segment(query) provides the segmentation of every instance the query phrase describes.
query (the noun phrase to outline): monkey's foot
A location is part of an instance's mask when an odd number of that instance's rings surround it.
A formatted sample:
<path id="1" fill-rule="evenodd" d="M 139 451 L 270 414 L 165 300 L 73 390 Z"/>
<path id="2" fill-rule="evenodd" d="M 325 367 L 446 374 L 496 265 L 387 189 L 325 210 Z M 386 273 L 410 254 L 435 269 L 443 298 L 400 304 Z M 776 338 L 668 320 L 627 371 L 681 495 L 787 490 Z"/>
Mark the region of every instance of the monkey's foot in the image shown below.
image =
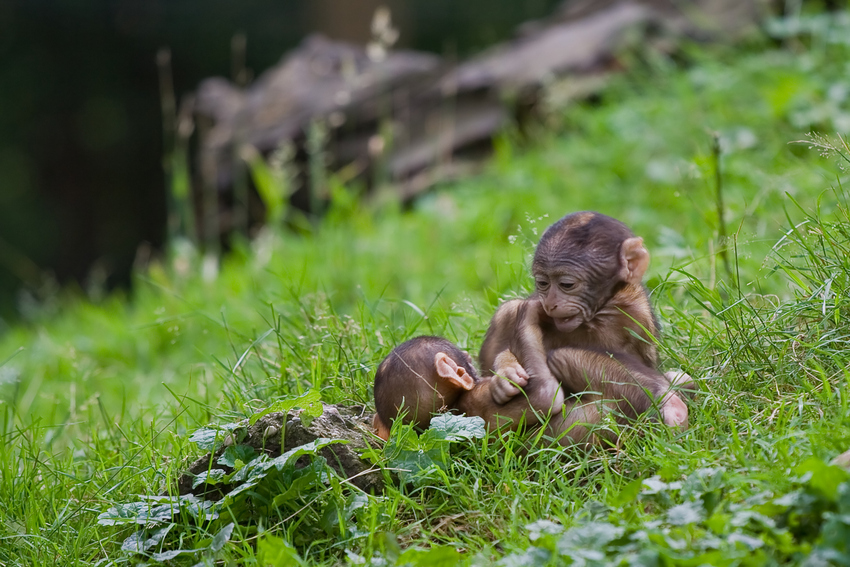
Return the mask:
<path id="1" fill-rule="evenodd" d="M 670 383 L 674 390 L 691 398 L 692 398 L 698 390 L 697 384 L 690 375 L 681 370 L 666 371 L 664 375 Z"/>
<path id="2" fill-rule="evenodd" d="M 662 404 L 660 411 L 662 419 L 665 425 L 676 428 L 687 429 L 688 425 L 688 409 L 683 400 L 676 393 L 669 393 Z"/>

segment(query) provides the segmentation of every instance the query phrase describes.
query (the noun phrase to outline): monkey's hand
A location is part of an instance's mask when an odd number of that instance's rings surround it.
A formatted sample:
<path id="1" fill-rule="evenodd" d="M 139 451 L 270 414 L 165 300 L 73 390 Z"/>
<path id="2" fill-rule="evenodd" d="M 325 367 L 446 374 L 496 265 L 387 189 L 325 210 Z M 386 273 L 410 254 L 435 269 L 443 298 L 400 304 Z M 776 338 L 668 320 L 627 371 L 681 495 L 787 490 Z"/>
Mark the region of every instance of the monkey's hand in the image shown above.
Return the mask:
<path id="1" fill-rule="evenodd" d="M 503 405 L 520 393 L 521 389 L 527 385 L 529 377 L 527 373 L 510 350 L 505 350 L 498 354 L 494 362 L 494 377 L 491 389 L 491 395 L 493 400 L 496 404 Z"/>

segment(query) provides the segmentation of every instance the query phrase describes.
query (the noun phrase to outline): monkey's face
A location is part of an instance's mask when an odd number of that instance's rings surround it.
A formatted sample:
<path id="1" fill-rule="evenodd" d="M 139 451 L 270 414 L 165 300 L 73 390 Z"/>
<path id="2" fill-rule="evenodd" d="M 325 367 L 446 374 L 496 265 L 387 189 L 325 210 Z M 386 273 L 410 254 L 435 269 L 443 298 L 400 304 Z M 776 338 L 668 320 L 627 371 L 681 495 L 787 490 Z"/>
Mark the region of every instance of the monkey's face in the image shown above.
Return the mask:
<path id="1" fill-rule="evenodd" d="M 593 313 L 583 299 L 583 293 L 587 287 L 587 282 L 573 275 L 540 272 L 535 274 L 535 282 L 536 292 L 546 316 L 552 319 L 559 332 L 566 333 L 572 332 L 584 323 L 592 318 Z"/>

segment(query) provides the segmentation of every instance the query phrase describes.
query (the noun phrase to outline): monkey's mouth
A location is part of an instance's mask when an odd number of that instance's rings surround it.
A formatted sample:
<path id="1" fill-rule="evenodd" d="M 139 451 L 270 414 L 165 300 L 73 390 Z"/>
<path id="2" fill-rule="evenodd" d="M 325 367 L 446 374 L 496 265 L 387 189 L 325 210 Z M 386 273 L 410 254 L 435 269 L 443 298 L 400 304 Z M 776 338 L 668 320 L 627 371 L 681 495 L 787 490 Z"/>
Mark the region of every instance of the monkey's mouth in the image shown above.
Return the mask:
<path id="1" fill-rule="evenodd" d="M 559 332 L 566 333 L 571 332 L 578 328 L 583 323 L 583 319 L 577 315 L 573 315 L 575 316 L 560 318 L 553 318 L 554 323 Z"/>

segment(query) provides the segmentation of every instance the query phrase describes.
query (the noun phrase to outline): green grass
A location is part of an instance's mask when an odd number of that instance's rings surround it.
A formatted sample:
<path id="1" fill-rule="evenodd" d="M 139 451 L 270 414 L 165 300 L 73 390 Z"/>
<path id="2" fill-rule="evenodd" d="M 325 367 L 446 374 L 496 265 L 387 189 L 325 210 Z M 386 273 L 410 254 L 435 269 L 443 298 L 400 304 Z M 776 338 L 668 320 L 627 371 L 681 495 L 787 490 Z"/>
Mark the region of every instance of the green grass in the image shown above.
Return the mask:
<path id="1" fill-rule="evenodd" d="M 685 70 L 666 60 L 643 60 L 630 75 L 615 79 L 597 102 L 554 113 L 529 143 L 508 133 L 498 141 L 496 156 L 483 174 L 428 194 L 407 211 L 395 204 L 358 198 L 354 188 L 339 188 L 329 214 L 309 235 L 270 230 L 253 242 L 239 242 L 214 278 L 202 278 L 202 257 L 177 242 L 168 258 L 137 274 L 132 298 L 115 295 L 94 303 L 71 291 L 60 292 L 0 338 L 0 564 L 133 564 L 143 558 L 120 550 L 133 528 L 98 525 L 97 516 L 111 507 L 161 493 L 199 451 L 187 436 L 208 423 L 229 423 L 311 389 L 330 403 L 370 403 L 374 367 L 397 343 L 417 334 L 439 334 L 475 352 L 498 302 L 528 289 L 527 260 L 542 229 L 567 212 L 592 208 L 624 220 L 645 239 L 654 258 L 649 283 L 665 331 L 664 365 L 683 368 L 701 380 L 703 391 L 691 405 L 691 429 L 680 434 L 642 423 L 643 434 L 625 431 L 620 451 L 566 452 L 514 438 L 454 443 L 410 438 L 396 430 L 399 450 L 430 449 L 441 463 L 382 495 L 366 497 L 334 482 L 311 486 L 302 499 L 264 518 L 238 522 L 220 549 L 178 556 L 175 564 L 252 564 L 297 555 L 307 564 L 374 563 L 452 563 L 565 564 L 567 555 L 602 564 L 627 560 L 637 564 L 736 564 L 799 563 L 811 551 L 845 553 L 846 475 L 822 464 L 850 446 L 847 390 L 850 329 L 850 230 L 841 157 L 794 143 L 810 132 L 846 132 L 850 111 L 850 29 L 838 33 L 821 23 L 813 37 L 789 41 L 788 48 L 749 47 L 692 54 Z M 163 550 L 208 547 L 225 523 L 179 520 L 165 538 Z M 727 239 L 720 239 L 711 133 L 719 134 Z M 340 524 L 321 520 L 327 510 L 339 510 Z M 733 270 L 727 274 L 720 251 L 726 249 Z M 397 456 L 389 451 L 378 462 L 387 467 Z"/>

